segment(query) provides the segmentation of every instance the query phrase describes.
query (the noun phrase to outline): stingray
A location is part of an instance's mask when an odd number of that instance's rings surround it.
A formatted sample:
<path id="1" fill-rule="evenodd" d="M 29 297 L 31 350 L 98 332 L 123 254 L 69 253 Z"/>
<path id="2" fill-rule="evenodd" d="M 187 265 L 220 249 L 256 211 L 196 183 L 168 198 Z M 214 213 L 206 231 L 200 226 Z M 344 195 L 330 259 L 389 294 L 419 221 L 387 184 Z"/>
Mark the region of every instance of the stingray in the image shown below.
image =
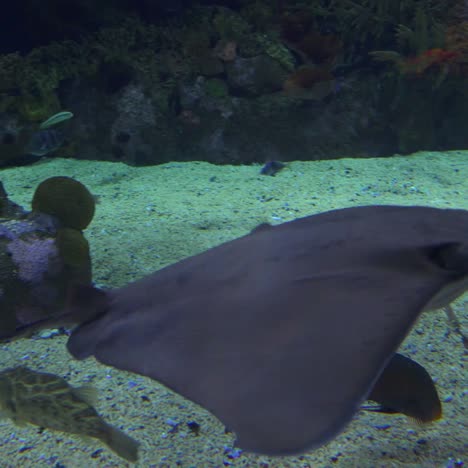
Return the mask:
<path id="1" fill-rule="evenodd" d="M 236 444 L 245 450 L 272 455 L 296 454 L 321 446 L 343 431 L 368 396 L 376 381 L 422 312 L 445 306 L 468 289 L 468 211 L 425 207 L 365 206 L 335 210 L 310 216 L 275 226 L 262 225 L 249 234 L 173 264 L 124 287 L 100 293 L 95 307 L 95 299 L 84 294 L 68 313 L 79 322 L 81 313 L 85 318 L 69 337 L 68 350 L 77 360 L 93 356 L 102 363 L 152 378 L 212 412 L 237 436 Z"/>

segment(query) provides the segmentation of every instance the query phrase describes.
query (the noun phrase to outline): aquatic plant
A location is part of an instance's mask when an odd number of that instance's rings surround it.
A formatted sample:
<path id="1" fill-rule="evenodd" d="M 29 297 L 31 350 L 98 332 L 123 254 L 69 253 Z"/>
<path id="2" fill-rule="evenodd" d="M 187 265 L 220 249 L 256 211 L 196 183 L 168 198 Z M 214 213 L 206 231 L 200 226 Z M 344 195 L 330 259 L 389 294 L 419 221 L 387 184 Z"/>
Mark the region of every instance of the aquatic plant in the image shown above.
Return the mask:
<path id="1" fill-rule="evenodd" d="M 266 33 L 270 31 L 272 22 L 274 24 L 278 9 L 276 4 L 280 2 L 264 1 L 257 0 L 252 2 L 246 2 L 247 4 L 241 8 L 240 13 L 241 16 L 258 31 Z"/>
<path id="2" fill-rule="evenodd" d="M 459 56 L 454 68 L 454 72 L 459 75 L 466 77 L 468 76 L 468 9 L 465 3 L 461 0 L 460 0 L 450 12 L 449 15 L 448 24 L 445 30 L 445 45 L 447 49 L 455 51 L 459 54 Z M 465 85 L 465 93 L 467 91 Z"/>
<path id="3" fill-rule="evenodd" d="M 448 126 L 458 128 L 459 122 L 466 121 L 466 102 L 468 91 L 464 81 L 468 75 L 468 13 L 460 1 L 456 0 L 454 7 L 445 12 L 436 20 L 427 16 L 427 2 L 421 4 L 415 15 L 413 26 L 402 24 L 397 25 L 394 31 L 394 40 L 395 48 L 391 50 L 379 50 L 369 53 L 375 60 L 385 62 L 390 65 L 385 73 L 382 97 L 390 110 L 389 119 L 397 137 L 399 150 L 406 153 L 435 144 L 435 136 L 440 127 L 439 117 L 443 109 L 450 108 L 454 117 Z M 421 96 L 430 96 L 430 99 L 421 99 Z"/>
<path id="4" fill-rule="evenodd" d="M 221 99 L 226 97 L 230 94 L 226 82 L 218 78 L 213 78 L 205 81 L 204 85 L 205 91 L 208 96 Z"/>
<path id="5" fill-rule="evenodd" d="M 404 24 L 400 24 L 395 28 L 396 50 L 381 50 L 373 51 L 369 54 L 376 60 L 394 64 L 400 75 L 416 78 L 426 76 L 432 71 L 433 88 L 438 88 L 442 82 L 446 80 L 449 74 L 460 75 L 467 71 L 468 55 L 468 21 L 462 18 L 459 8 L 454 8 L 448 16 L 448 24 L 444 25 L 433 21 L 432 26 L 428 21 L 426 12 L 419 7 L 415 15 L 415 25 L 413 29 Z"/>
<path id="6" fill-rule="evenodd" d="M 397 25 L 403 24 L 414 30 L 419 32 L 419 41 L 427 44 L 430 39 L 430 33 L 435 26 L 446 18 L 447 7 L 454 4 L 456 0 L 443 3 L 436 0 L 426 0 L 417 2 L 413 0 L 365 0 L 358 2 L 351 0 L 331 0 L 330 4 L 339 23 L 339 27 L 345 38 L 352 37 L 360 43 L 378 43 L 387 40 L 392 40 L 392 35 Z"/>
<path id="7" fill-rule="evenodd" d="M 164 63 L 158 65 L 157 53 L 161 50 L 169 50 L 180 46 L 179 42 L 170 40 L 166 29 L 143 24 L 141 20 L 130 17 L 121 23 L 119 27 L 111 27 L 103 28 L 79 42 L 71 41 L 54 42 L 46 46 L 34 49 L 24 56 L 14 53 L 0 56 L 0 93 L 9 97 L 2 110 L 17 110 L 26 121 L 41 121 L 60 109 L 60 104 L 56 94 L 57 89 L 63 80 L 78 77 L 82 79 L 97 74 L 101 65 L 116 60 L 120 63 L 129 64 L 143 75 L 151 70 L 153 82 L 156 74 L 152 71 L 156 68 L 159 74 L 163 71 Z"/>
<path id="8" fill-rule="evenodd" d="M 283 34 L 286 40 L 297 44 L 308 31 L 315 30 L 320 32 L 330 31 L 330 25 L 333 32 L 342 40 L 345 53 L 343 60 L 347 63 L 352 62 L 365 51 L 372 47 L 376 49 L 393 49 L 396 43 L 395 30 L 399 25 L 404 25 L 416 33 L 411 40 L 416 40 L 419 50 L 434 47 L 438 40 L 440 30 L 439 25 L 447 23 L 448 9 L 460 0 L 450 0 L 446 2 L 440 2 L 436 0 L 363 0 L 359 1 L 347 0 L 314 0 L 309 2 L 305 1 L 286 2 L 283 11 L 281 22 Z"/>

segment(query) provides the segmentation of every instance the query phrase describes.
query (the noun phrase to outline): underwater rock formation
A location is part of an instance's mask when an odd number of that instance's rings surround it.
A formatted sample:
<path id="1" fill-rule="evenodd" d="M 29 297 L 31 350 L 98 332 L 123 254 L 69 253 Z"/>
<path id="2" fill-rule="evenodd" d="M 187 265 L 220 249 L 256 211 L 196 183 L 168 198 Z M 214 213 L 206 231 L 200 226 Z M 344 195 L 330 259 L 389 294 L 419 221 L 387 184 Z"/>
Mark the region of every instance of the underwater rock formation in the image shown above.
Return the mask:
<path id="1" fill-rule="evenodd" d="M 86 188 L 78 182 L 66 177 L 56 177 L 44 181 L 38 188 L 34 197 L 32 213 L 28 213 L 9 200 L 4 191 L 0 195 L 0 341 L 30 334 L 41 327 L 46 327 L 63 306 L 72 286 L 91 284 L 91 260 L 88 243 L 81 231 L 89 224 L 94 213 L 94 200 Z M 89 203 L 83 203 L 83 198 L 87 199 Z"/>

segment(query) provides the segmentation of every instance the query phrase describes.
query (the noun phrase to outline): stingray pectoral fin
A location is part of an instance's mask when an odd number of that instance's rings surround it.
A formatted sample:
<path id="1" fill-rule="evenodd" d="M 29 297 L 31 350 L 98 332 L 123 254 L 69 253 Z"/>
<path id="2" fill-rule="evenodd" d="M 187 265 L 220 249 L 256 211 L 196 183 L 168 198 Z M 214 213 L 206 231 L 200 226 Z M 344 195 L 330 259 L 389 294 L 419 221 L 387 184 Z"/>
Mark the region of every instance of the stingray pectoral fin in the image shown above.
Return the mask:
<path id="1" fill-rule="evenodd" d="M 238 445 L 244 449 L 265 454 L 282 455 L 297 453 L 322 445 L 342 431 L 362 404 L 379 373 L 407 333 L 419 313 L 410 282 L 401 287 L 399 274 L 381 277 L 375 273 L 363 276 L 350 273 L 318 276 L 285 284 L 282 278 L 259 281 L 255 288 L 245 288 L 234 292 L 229 284 L 215 288 L 210 296 L 177 296 L 162 309 L 146 308 L 113 323 L 109 316 L 103 318 L 99 330 L 93 329 L 92 334 L 101 333 L 94 351 L 95 357 L 103 363 L 151 377 L 211 411 L 236 433 Z M 78 330 L 70 339 L 69 349 L 73 352 L 73 343 L 82 339 Z M 118 300 L 114 300 L 114 312 L 119 316 Z M 86 334 L 87 324 L 80 330 Z"/>

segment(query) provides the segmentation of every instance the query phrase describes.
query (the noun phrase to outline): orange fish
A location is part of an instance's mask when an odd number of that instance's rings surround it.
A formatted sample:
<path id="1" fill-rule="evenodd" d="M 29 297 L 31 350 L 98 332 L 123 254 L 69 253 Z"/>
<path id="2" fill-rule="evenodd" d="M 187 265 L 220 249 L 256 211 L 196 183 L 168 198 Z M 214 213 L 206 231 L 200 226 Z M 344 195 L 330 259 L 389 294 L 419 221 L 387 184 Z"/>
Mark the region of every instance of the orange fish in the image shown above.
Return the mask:
<path id="1" fill-rule="evenodd" d="M 439 48 L 424 50 L 422 53 L 416 56 L 407 58 L 399 62 L 400 72 L 407 74 L 422 74 L 429 68 L 434 65 L 438 65 L 453 61 L 459 57 L 459 55 L 456 51 L 446 50 Z"/>

